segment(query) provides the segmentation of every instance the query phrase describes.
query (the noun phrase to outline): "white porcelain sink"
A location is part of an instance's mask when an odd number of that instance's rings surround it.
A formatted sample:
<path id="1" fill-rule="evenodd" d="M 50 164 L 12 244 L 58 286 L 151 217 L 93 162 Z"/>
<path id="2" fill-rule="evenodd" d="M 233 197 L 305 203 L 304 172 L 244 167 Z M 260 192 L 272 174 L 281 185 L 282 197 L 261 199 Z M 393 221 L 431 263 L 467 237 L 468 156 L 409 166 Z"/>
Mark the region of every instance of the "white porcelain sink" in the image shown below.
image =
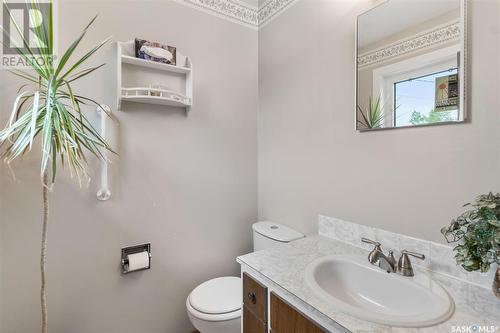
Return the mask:
<path id="1" fill-rule="evenodd" d="M 333 255 L 320 258 L 308 265 L 305 272 L 306 283 L 311 287 L 314 293 L 336 307 L 340 311 L 365 320 L 387 325 L 406 327 L 422 327 L 435 325 L 447 320 L 454 312 L 454 303 L 447 291 L 425 273 L 417 271 L 414 277 L 404 277 L 394 273 L 388 273 L 369 263 L 366 257 Z"/>

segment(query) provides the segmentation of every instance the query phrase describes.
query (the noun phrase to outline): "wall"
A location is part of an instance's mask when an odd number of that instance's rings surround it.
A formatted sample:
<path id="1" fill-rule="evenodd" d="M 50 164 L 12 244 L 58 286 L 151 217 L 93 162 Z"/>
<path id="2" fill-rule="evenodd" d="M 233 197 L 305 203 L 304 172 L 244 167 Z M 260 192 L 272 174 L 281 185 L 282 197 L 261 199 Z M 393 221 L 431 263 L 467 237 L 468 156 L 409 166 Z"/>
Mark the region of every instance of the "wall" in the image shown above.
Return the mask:
<path id="1" fill-rule="evenodd" d="M 61 174 L 51 198 L 52 202 L 48 254 L 48 296 L 50 333 L 185 333 L 193 331 L 185 311 L 185 298 L 197 284 L 217 276 L 238 274 L 239 270 L 234 257 L 251 251 L 251 225 L 257 218 L 256 178 L 257 170 L 257 31 L 239 25 L 171 1 L 101 1 L 62 1 L 59 8 L 60 46 L 67 46 L 94 14 L 101 14 L 83 44 L 84 51 L 111 34 L 115 41 L 140 37 L 168 42 L 193 59 L 194 68 L 194 107 L 187 118 L 184 112 L 143 105 L 128 105 L 126 111 L 115 113 L 119 123 L 119 156 L 112 165 L 113 196 L 110 202 L 101 203 L 96 200 L 97 178 L 81 189 L 66 175 Z M 33 333 L 39 331 L 39 259 L 41 191 L 38 175 L 38 152 L 15 164 L 16 180 L 2 170 L 4 203 L 2 211 L 0 250 L 2 262 L 0 303 L 4 310 L 0 332 L 5 333 Z M 113 103 L 113 50 L 109 47 L 100 52 L 95 62 L 108 61 L 106 68 L 88 79 L 79 87 L 81 91 L 107 103 Z M 152 242 L 153 260 L 151 270 L 123 276 L 119 272 L 120 247 L 144 242 Z M 3 72 L 5 79 L 0 81 L 1 123 L 7 116 L 19 82 Z M 97 174 L 96 164 L 91 162 L 92 174 Z"/>
<path id="2" fill-rule="evenodd" d="M 500 3 L 495 0 L 470 0 L 470 108 L 471 116 L 468 124 L 360 133 L 354 131 L 355 104 L 354 97 L 354 30 L 356 15 L 367 9 L 374 1 L 312 0 L 301 0 L 259 31 L 259 217 L 286 223 L 306 233 L 316 233 L 318 213 L 429 240 L 442 242 L 439 229 L 462 211 L 461 205 L 472 200 L 480 193 L 500 190 L 500 178 L 498 174 L 500 161 L 498 117 L 500 65 L 499 41 Z"/>

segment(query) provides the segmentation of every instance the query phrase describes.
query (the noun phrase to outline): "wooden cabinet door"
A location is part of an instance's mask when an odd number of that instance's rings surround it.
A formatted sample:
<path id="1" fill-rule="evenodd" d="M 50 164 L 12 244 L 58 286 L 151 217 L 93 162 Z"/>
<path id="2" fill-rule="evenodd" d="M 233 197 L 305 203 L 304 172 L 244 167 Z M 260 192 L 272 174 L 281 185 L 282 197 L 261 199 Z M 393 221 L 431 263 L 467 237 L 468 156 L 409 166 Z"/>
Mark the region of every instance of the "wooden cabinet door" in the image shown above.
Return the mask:
<path id="1" fill-rule="evenodd" d="M 293 308 L 273 293 L 271 293 L 271 331 L 274 333 L 325 333 L 325 331 L 320 328 L 306 317 Z"/>
<path id="2" fill-rule="evenodd" d="M 267 323 L 267 304 L 268 300 L 267 293 L 267 288 L 259 283 L 246 273 L 243 273 L 243 302 L 246 307 L 259 319 L 265 323 Z"/>
<path id="3" fill-rule="evenodd" d="M 246 273 L 243 273 L 243 333 L 267 333 L 267 307 L 268 299 L 267 288 L 259 283 Z"/>
<path id="4" fill-rule="evenodd" d="M 267 326 L 262 320 L 258 319 L 246 305 L 243 305 L 243 333 L 267 333 Z"/>

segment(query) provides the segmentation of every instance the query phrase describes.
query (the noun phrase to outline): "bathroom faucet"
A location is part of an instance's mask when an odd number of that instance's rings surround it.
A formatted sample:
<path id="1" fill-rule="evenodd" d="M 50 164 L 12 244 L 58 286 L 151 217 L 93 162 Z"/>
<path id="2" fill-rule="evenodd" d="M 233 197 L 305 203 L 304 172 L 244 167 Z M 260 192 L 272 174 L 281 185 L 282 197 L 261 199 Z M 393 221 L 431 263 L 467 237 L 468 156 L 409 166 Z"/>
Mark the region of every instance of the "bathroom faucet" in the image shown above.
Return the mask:
<path id="1" fill-rule="evenodd" d="M 409 277 L 414 276 L 414 273 L 409 256 L 415 257 L 421 260 L 425 260 L 425 255 L 418 253 L 405 250 L 402 251 L 398 262 L 396 263 L 393 252 L 393 251 L 389 249 L 387 257 L 383 252 L 380 243 L 363 237 L 361 238 L 362 242 L 374 245 L 374 249 L 370 252 L 368 256 L 368 260 L 371 264 L 378 265 L 382 269 L 390 273 L 395 272 L 400 275 Z"/>
<path id="2" fill-rule="evenodd" d="M 396 261 L 393 254 L 393 250 L 389 250 L 387 256 L 384 254 L 381 248 L 381 244 L 366 238 L 361 238 L 362 242 L 370 244 L 375 246 L 373 250 L 368 254 L 368 259 L 371 264 L 378 265 L 382 269 L 389 273 L 396 272 Z"/>

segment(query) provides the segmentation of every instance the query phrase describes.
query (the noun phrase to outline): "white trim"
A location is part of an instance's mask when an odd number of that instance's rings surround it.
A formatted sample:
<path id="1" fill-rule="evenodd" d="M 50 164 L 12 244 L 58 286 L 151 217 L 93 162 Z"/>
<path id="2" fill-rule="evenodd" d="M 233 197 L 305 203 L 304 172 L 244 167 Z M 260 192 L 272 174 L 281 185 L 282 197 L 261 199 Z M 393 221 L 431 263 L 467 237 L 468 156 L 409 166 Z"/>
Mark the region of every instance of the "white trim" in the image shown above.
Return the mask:
<path id="1" fill-rule="evenodd" d="M 258 29 L 268 23 L 299 0 L 268 0 L 259 7 L 248 4 L 241 0 L 172 0 L 178 3 L 188 6 L 225 19 L 254 29 Z"/>
<path id="2" fill-rule="evenodd" d="M 462 35 L 461 27 L 462 23 L 461 20 L 456 20 L 423 32 L 414 37 L 407 39 L 403 39 L 366 53 L 361 54 L 357 57 L 358 69 L 362 69 L 369 66 L 382 63 L 387 61 L 404 55 L 408 53 L 413 52 L 447 42 L 455 41 L 460 42 Z"/>
<path id="3" fill-rule="evenodd" d="M 269 0 L 262 4 L 262 5 L 259 9 L 258 14 L 259 28 L 264 26 L 275 18 L 280 14 L 297 2 L 299 0 Z"/>
<path id="4" fill-rule="evenodd" d="M 257 9 L 247 4 L 243 4 L 241 1 L 229 0 L 172 0 L 178 3 L 185 5 L 225 19 L 254 29 L 258 29 L 258 14 Z"/>

